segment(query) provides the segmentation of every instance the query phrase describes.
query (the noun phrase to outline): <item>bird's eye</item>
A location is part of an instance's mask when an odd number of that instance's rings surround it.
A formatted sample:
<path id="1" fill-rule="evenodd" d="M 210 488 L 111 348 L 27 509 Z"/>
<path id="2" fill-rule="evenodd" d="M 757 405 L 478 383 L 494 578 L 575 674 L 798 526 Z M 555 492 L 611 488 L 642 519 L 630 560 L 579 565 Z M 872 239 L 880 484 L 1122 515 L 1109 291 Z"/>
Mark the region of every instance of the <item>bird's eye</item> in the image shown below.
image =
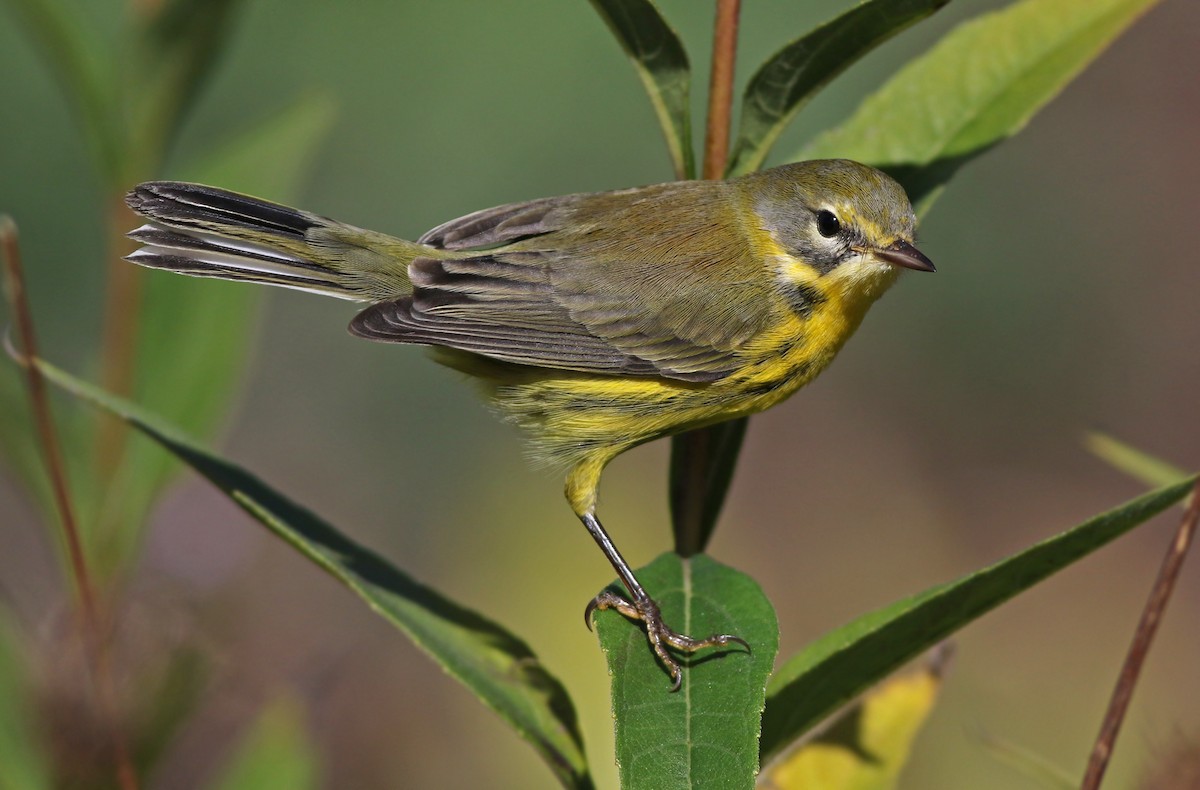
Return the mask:
<path id="1" fill-rule="evenodd" d="M 822 237 L 831 238 L 837 235 L 841 231 L 841 226 L 839 221 L 835 214 L 827 210 L 821 210 L 816 213 L 817 224 L 817 228 Z"/>

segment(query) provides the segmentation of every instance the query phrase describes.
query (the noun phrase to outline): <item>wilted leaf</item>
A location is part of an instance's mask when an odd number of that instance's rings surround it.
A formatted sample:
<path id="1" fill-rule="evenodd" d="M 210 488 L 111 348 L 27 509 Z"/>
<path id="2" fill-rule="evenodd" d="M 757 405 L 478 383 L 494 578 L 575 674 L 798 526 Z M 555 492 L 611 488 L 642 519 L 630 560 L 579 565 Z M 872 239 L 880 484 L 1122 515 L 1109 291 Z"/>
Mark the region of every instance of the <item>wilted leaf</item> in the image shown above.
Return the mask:
<path id="1" fill-rule="evenodd" d="M 887 679 L 864 695 L 765 769 L 757 790 L 889 790 L 894 787 L 909 758 L 914 740 L 931 712 L 941 685 L 948 650 L 937 649 L 919 668 Z"/>

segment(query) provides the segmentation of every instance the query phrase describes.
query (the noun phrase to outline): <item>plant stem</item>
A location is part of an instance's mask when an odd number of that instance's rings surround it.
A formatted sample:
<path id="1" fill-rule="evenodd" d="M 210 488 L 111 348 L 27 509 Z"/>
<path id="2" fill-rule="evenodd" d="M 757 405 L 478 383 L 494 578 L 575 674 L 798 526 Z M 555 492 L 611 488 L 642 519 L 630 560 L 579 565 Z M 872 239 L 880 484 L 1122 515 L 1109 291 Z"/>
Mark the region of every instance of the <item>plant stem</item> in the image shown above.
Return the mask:
<path id="1" fill-rule="evenodd" d="M 1117 735 L 1122 724 L 1136 684 L 1153 639 L 1200 521 L 1200 482 L 1191 495 L 1187 510 L 1178 528 L 1162 564 L 1148 600 L 1144 608 L 1091 754 L 1080 790 L 1095 790 L 1099 787 L 1109 762 Z"/>
<path id="2" fill-rule="evenodd" d="M 733 79 L 736 56 L 740 0 L 718 0 L 715 23 L 709 89 L 706 133 L 702 177 L 706 179 L 719 179 L 723 177 L 728 155 L 732 109 Z"/>
<path id="3" fill-rule="evenodd" d="M 121 259 L 134 248 L 122 231 L 135 225 L 135 218 L 123 201 L 123 193 L 111 196 L 108 211 L 107 232 L 109 236 L 107 262 L 108 274 L 102 335 L 100 385 L 109 392 L 123 396 L 131 394 L 134 379 L 137 332 L 141 297 L 142 271 Z M 108 480 L 120 461 L 126 430 L 121 420 L 103 413 L 99 418 L 95 455 L 97 475 L 101 484 Z"/>
<path id="4" fill-rule="evenodd" d="M 102 715 L 107 722 L 115 757 L 118 786 L 124 790 L 137 790 L 138 782 L 125 740 L 117 723 L 115 697 L 108 664 L 101 613 L 96 590 L 83 548 L 77 521 L 71 499 L 65 464 L 50 408 L 44 380 L 34 361 L 38 358 L 36 338 L 21 264 L 16 226 L 9 217 L 0 216 L 0 251 L 2 251 L 5 289 L 15 321 L 17 350 L 26 374 L 30 403 L 47 473 L 50 479 L 75 585 L 83 624 L 84 638 L 94 688 Z"/>
<path id="5" fill-rule="evenodd" d="M 676 553 L 686 557 L 703 551 L 710 536 L 730 482 L 745 428 L 745 420 L 741 419 L 687 432 L 672 439 L 670 500 Z M 732 109 L 732 88 L 736 53 L 740 0 L 718 0 L 715 18 L 702 178 L 719 179 L 723 177 L 728 154 Z"/>

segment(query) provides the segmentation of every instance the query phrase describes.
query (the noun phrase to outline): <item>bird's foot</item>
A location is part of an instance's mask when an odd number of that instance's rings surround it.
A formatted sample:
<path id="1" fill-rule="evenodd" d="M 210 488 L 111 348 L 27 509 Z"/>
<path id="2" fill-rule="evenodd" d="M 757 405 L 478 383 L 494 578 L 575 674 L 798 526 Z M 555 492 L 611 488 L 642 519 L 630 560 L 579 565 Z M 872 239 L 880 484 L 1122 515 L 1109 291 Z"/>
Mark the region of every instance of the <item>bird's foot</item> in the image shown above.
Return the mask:
<path id="1" fill-rule="evenodd" d="M 668 649 L 669 647 L 684 653 L 692 653 L 705 648 L 727 646 L 733 644 L 740 645 L 750 652 L 750 645 L 742 638 L 728 634 L 720 634 L 698 639 L 674 631 L 664 623 L 657 603 L 647 595 L 635 596 L 632 601 L 607 590 L 597 595 L 585 608 L 585 620 L 590 630 L 594 611 L 613 609 L 629 619 L 642 622 L 645 627 L 648 640 L 653 651 L 670 675 L 672 682 L 671 692 L 679 691 L 682 680 L 682 668 L 680 663 Z"/>

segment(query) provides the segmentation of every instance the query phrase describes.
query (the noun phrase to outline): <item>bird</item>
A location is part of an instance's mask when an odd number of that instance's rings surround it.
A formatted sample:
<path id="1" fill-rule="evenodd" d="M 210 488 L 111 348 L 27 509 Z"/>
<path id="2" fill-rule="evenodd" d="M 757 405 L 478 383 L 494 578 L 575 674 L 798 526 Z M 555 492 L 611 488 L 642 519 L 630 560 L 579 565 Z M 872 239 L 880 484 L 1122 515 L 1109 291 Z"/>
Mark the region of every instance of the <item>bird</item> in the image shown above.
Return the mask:
<path id="1" fill-rule="evenodd" d="M 846 159 L 799 161 L 725 180 L 691 180 L 530 200 L 483 210 L 443 223 L 412 242 L 229 190 L 185 182 L 151 181 L 129 191 L 126 204 L 147 221 L 127 235 L 142 245 L 126 259 L 140 265 L 189 275 L 276 285 L 366 303 L 348 325 L 352 334 L 375 341 L 430 346 L 438 362 L 471 375 L 501 416 L 524 431 L 533 459 L 565 469 L 565 498 L 614 569 L 627 594 L 602 591 L 585 608 L 585 622 L 599 609 L 613 609 L 642 624 L 651 647 L 677 690 L 683 677 L 677 653 L 748 643 L 732 633 L 695 638 L 671 629 L 596 515 L 601 472 L 612 459 L 636 445 L 766 410 L 787 398 L 825 369 L 902 270 L 935 272 L 934 264 L 914 246 L 915 215 L 903 187 L 878 169 Z"/>

